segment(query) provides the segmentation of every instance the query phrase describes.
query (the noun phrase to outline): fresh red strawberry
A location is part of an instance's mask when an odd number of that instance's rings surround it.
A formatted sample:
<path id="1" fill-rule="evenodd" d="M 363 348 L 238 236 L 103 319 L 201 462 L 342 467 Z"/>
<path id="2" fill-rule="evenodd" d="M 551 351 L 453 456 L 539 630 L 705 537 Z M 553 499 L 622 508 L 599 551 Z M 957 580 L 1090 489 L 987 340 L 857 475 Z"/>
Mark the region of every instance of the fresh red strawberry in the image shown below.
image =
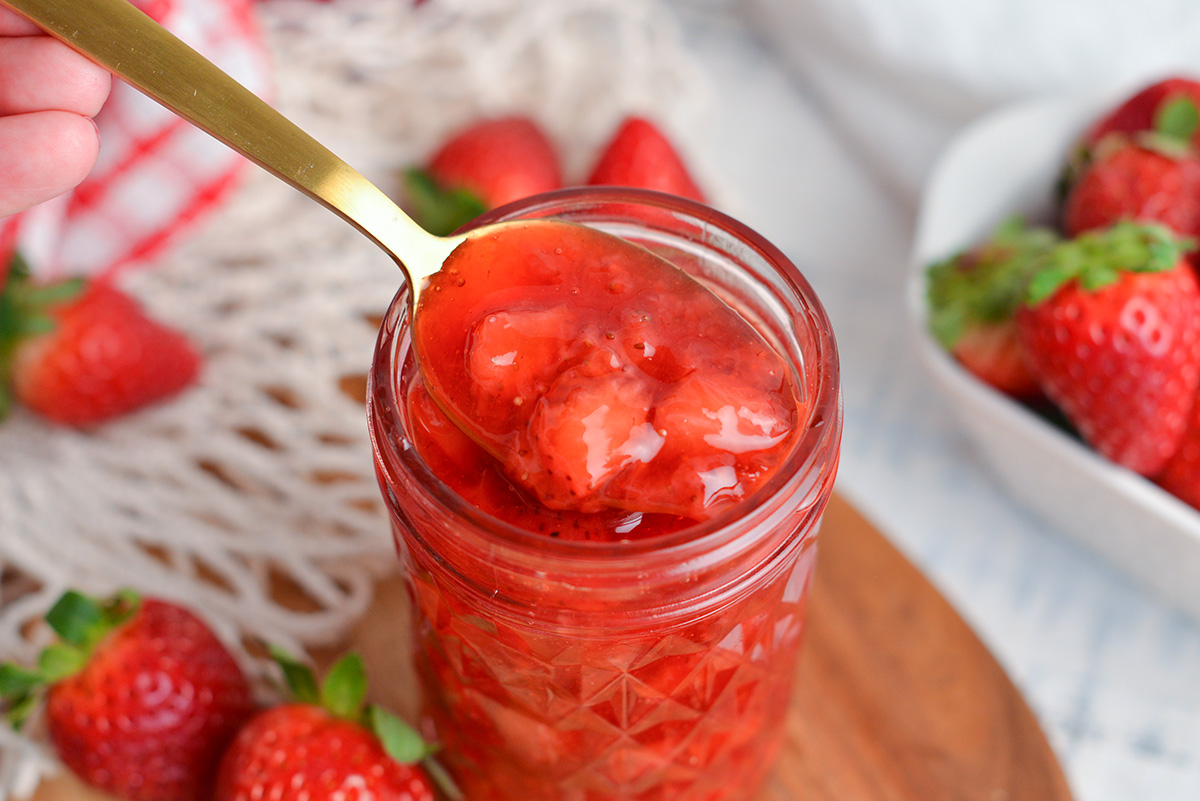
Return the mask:
<path id="1" fill-rule="evenodd" d="M 1160 223 L 1183 236 L 1200 235 L 1200 161 L 1190 147 L 1172 150 L 1146 146 L 1119 135 L 1103 141 L 1069 190 L 1063 210 L 1063 225 L 1067 234 L 1073 236 L 1084 231 L 1103 228 L 1121 219 Z"/>
<path id="2" fill-rule="evenodd" d="M 1179 446 L 1200 380 L 1200 288 L 1194 273 L 1182 258 L 1183 245 L 1161 226 L 1144 226 L 1123 222 L 1101 232 L 1090 232 L 1055 248 L 1048 263 L 1031 281 L 1026 305 L 1017 314 L 1018 331 L 1027 364 L 1048 397 L 1054 401 L 1088 443 L 1106 457 L 1146 476 L 1159 472 Z"/>
<path id="3" fill-rule="evenodd" d="M 1084 138 L 1084 143 L 1092 147 L 1112 133 L 1127 134 L 1154 130 L 1161 127 L 1164 117 L 1180 113 L 1179 106 L 1171 106 L 1177 100 L 1188 100 L 1193 106 L 1200 105 L 1200 82 L 1185 77 L 1172 77 L 1157 82 L 1142 89 L 1093 125 Z M 1200 136 L 1195 136 L 1194 144 L 1200 147 Z"/>
<path id="4" fill-rule="evenodd" d="M 128 592 L 104 604 L 71 591 L 49 611 L 46 619 L 62 639 L 45 650 L 35 671 L 8 664 L 0 666 L 0 691 L 9 701 L 9 716 L 18 727 L 45 689 L 45 714 L 49 737 L 62 761 L 86 782 L 133 801 L 208 801 L 215 769 L 225 747 L 254 709 L 250 686 L 234 659 L 203 621 L 182 607 L 155 599 L 140 600 Z"/>
<path id="5" fill-rule="evenodd" d="M 239 733 L 223 757 L 218 774 L 214 801 L 251 801 L 259 798 L 280 801 L 341 801 L 353 798 L 380 801 L 434 801 L 433 781 L 427 768 L 431 768 L 442 781 L 448 781 L 431 758 L 431 750 L 410 726 L 378 706 L 365 707 L 366 679 L 361 659 L 355 654 L 347 655 L 332 668 L 319 688 L 311 670 L 280 651 L 273 651 L 297 700 L 259 713 Z M 452 795 L 454 785 L 442 784 Z"/>
<path id="6" fill-rule="evenodd" d="M 34 287 L 23 273 L 15 273 L 0 301 L 0 381 L 11 380 L 16 398 L 30 409 L 51 421 L 74 426 L 90 426 L 173 396 L 193 382 L 202 364 L 198 353 L 184 335 L 148 317 L 137 302 L 108 283 L 72 281 L 45 287 Z"/>
<path id="7" fill-rule="evenodd" d="M 1106 226 L 1122 219 L 1162 223 L 1185 237 L 1200 233 L 1200 156 L 1196 155 L 1200 137 L 1200 84 L 1167 82 L 1145 90 L 1087 134 L 1069 163 L 1064 182 L 1066 194 L 1063 216 L 1064 228 L 1069 235 Z"/>
<path id="8" fill-rule="evenodd" d="M 405 175 L 406 195 L 414 218 L 430 232 L 441 235 L 450 233 L 489 209 L 536 194 L 560 188 L 562 182 L 560 165 L 554 147 L 538 125 L 526 116 L 511 116 L 478 121 L 452 135 L 432 156 L 425 170 L 411 169 Z"/>
<path id="9" fill-rule="evenodd" d="M 1194 403 L 1180 445 L 1162 470 L 1154 479 L 1162 488 L 1195 508 L 1200 509 L 1200 403 Z"/>
<path id="10" fill-rule="evenodd" d="M 965 368 L 985 383 L 1019 400 L 1032 401 L 1041 397 L 1041 391 L 1028 368 L 1020 348 L 1015 321 L 1010 320 L 1002 323 L 976 325 L 964 331 L 951 352 Z"/>
<path id="11" fill-rule="evenodd" d="M 930 332 L 965 368 L 985 383 L 1017 399 L 1034 400 L 1040 396 L 1040 390 L 1026 366 L 1017 342 L 1014 316 L 1030 279 L 1059 238 L 1047 228 L 1028 228 L 1020 219 L 1014 218 L 1003 223 L 984 244 L 932 265 L 927 269 L 927 293 Z"/>
<path id="12" fill-rule="evenodd" d="M 657 127 L 643 117 L 627 117 L 606 146 L 587 181 L 588 185 L 613 185 L 655 190 L 703 202 L 704 197 L 675 148 Z"/>

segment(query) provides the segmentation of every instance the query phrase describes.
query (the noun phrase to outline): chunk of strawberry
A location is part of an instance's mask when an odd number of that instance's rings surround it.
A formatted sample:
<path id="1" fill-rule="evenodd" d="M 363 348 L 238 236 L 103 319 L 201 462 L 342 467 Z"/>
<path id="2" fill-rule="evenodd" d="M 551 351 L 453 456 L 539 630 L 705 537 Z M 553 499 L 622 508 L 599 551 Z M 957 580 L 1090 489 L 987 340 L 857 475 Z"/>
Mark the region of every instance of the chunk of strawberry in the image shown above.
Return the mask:
<path id="1" fill-rule="evenodd" d="M 549 385 L 568 364 L 571 356 L 581 357 L 587 348 L 579 336 L 578 322 L 567 307 L 559 308 L 496 312 L 488 315 L 476 323 L 467 340 L 467 370 L 479 395 L 497 403 L 520 403 L 533 400 L 545 392 Z"/>
<path id="2" fill-rule="evenodd" d="M 655 410 L 653 422 L 660 431 L 664 432 L 671 447 L 690 453 L 714 451 L 739 455 L 757 451 L 774 449 L 797 424 L 795 404 L 785 405 L 780 396 L 746 386 L 730 385 L 730 376 L 715 374 L 694 374 L 681 382 Z"/>
<path id="3" fill-rule="evenodd" d="M 520 483 L 534 492 L 543 504 L 551 508 L 596 511 L 609 505 L 597 497 L 616 474 L 630 465 L 650 461 L 662 446 L 662 437 L 649 422 L 653 395 L 643 382 L 617 370 L 601 376 L 587 376 L 574 369 L 565 372 L 539 401 L 529 423 L 529 453 L 509 455 L 508 463 Z"/>
<path id="4" fill-rule="evenodd" d="M 790 368 L 777 351 L 727 304 L 697 281 L 654 260 L 640 248 L 614 248 L 610 240 L 587 228 L 542 222 L 506 237 L 482 237 L 463 244 L 430 281 L 414 323 L 413 337 L 423 361 L 423 374 L 455 425 L 502 464 L 514 487 L 529 495 L 512 499 L 515 506 L 533 502 L 549 511 L 642 513 L 642 520 L 606 520 L 608 539 L 641 529 L 648 516 L 678 517 L 674 509 L 698 514 L 715 494 L 696 491 L 698 501 L 668 502 L 665 488 L 643 506 L 628 484 L 616 500 L 604 489 L 638 466 L 653 462 L 661 436 L 647 414 L 678 382 L 692 374 L 712 376 L 735 392 L 771 394 L 796 421 L 801 415 Z M 757 455 L 737 456 L 738 481 L 771 468 Z M 700 442 L 701 453 L 678 453 L 676 466 L 707 455 L 729 456 L 723 451 Z M 671 474 L 675 467 L 659 466 L 654 476 Z M 470 267 L 474 259 L 488 266 L 484 272 Z M 788 448 L 785 441 L 774 458 L 783 459 Z M 563 326 L 555 313 L 571 321 Z"/>
<path id="5" fill-rule="evenodd" d="M 785 442 L 797 426 L 799 412 L 789 384 L 782 383 L 776 393 L 738 382 L 737 377 L 716 373 L 695 373 L 673 387 L 652 413 L 653 429 L 664 439 L 659 461 L 648 460 L 617 477 L 605 492 L 606 499 L 614 506 L 633 507 L 700 519 L 711 516 L 717 509 L 748 496 L 788 453 Z"/>

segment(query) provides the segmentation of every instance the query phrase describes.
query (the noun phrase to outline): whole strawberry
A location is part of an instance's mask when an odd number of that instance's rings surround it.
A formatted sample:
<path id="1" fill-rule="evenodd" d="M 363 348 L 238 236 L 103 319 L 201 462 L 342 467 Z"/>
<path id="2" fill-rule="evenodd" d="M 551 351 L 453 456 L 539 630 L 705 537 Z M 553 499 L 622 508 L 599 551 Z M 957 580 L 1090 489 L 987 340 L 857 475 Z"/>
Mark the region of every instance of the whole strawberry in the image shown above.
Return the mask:
<path id="1" fill-rule="evenodd" d="M 1047 228 L 1027 227 L 1021 219 L 1014 218 L 1002 224 L 985 243 L 929 267 L 926 274 L 930 332 L 965 368 L 985 383 L 1015 398 L 1029 401 L 1040 397 L 1040 390 L 1025 364 L 1019 345 L 1014 315 L 1022 301 L 1029 281 L 1059 237 Z"/>
<path id="2" fill-rule="evenodd" d="M 10 664 L 0 665 L 0 691 L 8 700 L 8 715 L 18 727 L 44 693 L 46 722 L 49 738 L 61 760 L 85 782 L 132 801 L 208 801 L 214 770 L 226 745 L 255 708 L 249 685 L 236 662 L 210 629 L 190 611 L 170 603 L 124 593 L 104 603 L 70 591 L 45 616 L 62 640 L 45 650 L 33 671 Z"/>
<path id="3" fill-rule="evenodd" d="M 347 655 L 331 669 L 319 689 L 311 671 L 283 652 L 275 651 L 296 701 L 261 712 L 242 729 L 223 757 L 218 774 L 215 801 L 254 801 L 261 798 L 279 801 L 337 801 L 352 798 L 380 801 L 433 801 L 433 783 L 427 768 L 432 767 L 439 777 L 444 778 L 430 760 L 431 750 L 410 726 L 378 706 L 365 707 L 366 681 L 362 660 L 355 654 Z"/>
<path id="4" fill-rule="evenodd" d="M 681 156 L 663 133 L 652 122 L 640 117 L 632 116 L 625 119 L 604 148 L 587 181 L 588 185 L 610 185 L 647 189 L 669 193 L 701 202 L 705 201 L 704 195 L 693 179 Z"/>
<path id="5" fill-rule="evenodd" d="M 1192 270 L 1182 258 L 1183 244 L 1164 228 L 1124 222 L 1103 231 L 1085 234 L 1056 248 L 1044 268 L 1031 281 L 1026 306 L 1017 312 L 1018 333 L 1028 366 L 1047 396 L 1056 403 L 1089 445 L 1113 461 L 1144 475 L 1157 474 L 1179 446 L 1200 380 L 1200 287 Z"/>
<path id="6" fill-rule="evenodd" d="M 15 270 L 0 301 L 0 396 L 6 396 L 9 382 L 17 400 L 46 419 L 69 426 L 88 427 L 165 399 L 181 391 L 195 380 L 201 365 L 200 356 L 185 335 L 148 317 L 137 302 L 107 282 L 74 280 L 48 286 L 34 286 L 25 270 Z M 0 409 L 7 404 L 0 398 Z"/>
<path id="7" fill-rule="evenodd" d="M 440 235 L 448 234 L 488 210 L 535 194 L 560 188 L 562 183 L 560 164 L 553 146 L 536 122 L 524 116 L 511 116 L 478 121 L 451 135 L 431 157 L 426 169 L 409 169 L 405 175 L 405 191 L 409 207 L 415 219 L 430 232 Z"/>

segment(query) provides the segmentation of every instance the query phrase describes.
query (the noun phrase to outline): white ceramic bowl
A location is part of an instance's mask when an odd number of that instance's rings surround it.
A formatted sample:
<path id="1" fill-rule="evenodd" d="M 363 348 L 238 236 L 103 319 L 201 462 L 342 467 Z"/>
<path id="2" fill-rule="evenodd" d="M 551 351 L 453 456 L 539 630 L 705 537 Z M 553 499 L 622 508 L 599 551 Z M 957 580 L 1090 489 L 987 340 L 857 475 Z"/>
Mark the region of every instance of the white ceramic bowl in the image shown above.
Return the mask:
<path id="1" fill-rule="evenodd" d="M 944 151 L 923 193 L 910 267 L 907 299 L 917 350 L 931 377 L 953 404 L 963 426 L 1003 484 L 1020 501 L 1188 613 L 1200 619 L 1200 512 L 1182 503 L 1143 478 L 1100 457 L 1078 441 L 977 380 L 960 368 L 927 332 L 924 281 L 925 266 L 985 239 L 999 222 L 1016 212 L 1032 220 L 1050 220 L 1057 180 L 1074 138 L 1118 98 L 1054 98 L 1027 103 L 997 111 L 969 127 Z"/>

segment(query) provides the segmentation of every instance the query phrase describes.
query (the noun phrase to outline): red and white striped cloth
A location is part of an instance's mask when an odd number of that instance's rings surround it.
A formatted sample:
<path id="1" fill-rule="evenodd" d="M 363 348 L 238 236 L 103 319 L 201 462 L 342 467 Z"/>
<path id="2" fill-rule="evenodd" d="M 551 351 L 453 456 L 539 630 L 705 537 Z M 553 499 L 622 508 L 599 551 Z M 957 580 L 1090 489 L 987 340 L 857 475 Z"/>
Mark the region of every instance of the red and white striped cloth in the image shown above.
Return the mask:
<path id="1" fill-rule="evenodd" d="M 156 264 L 166 250 L 208 213 L 221 204 L 238 180 L 246 160 L 122 82 L 114 82 L 112 94 L 96 119 L 102 144 L 98 161 L 90 176 L 72 192 L 22 213 L 0 219 L 0 255 L 19 249 L 38 275 L 49 278 L 71 275 L 108 275 L 126 268 Z M 260 96 L 269 90 L 270 62 L 255 18 L 253 0 L 134 0 L 134 4 Z"/>

